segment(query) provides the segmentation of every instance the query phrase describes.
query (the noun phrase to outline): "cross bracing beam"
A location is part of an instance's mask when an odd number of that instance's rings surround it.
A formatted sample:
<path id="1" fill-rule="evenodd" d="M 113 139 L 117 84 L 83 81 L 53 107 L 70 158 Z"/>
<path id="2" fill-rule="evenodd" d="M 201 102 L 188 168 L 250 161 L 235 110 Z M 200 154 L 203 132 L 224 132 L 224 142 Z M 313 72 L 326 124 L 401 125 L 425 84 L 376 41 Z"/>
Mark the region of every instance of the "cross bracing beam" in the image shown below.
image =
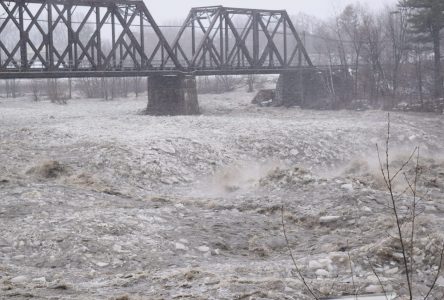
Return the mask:
<path id="1" fill-rule="evenodd" d="M 143 1 L 117 0 L 46 0 L 42 1 L 32 0 L 9 0 L 0 2 L 0 72 L 31 72 L 36 70 L 43 71 L 77 72 L 86 71 L 105 71 L 129 69 L 136 70 L 160 70 L 173 68 L 181 70 L 181 66 L 171 49 L 163 34 L 146 7 Z"/>
<path id="2" fill-rule="evenodd" d="M 285 10 L 266 10 L 217 6 L 192 8 L 172 45 L 173 52 L 188 70 L 212 68 L 227 69 L 235 67 L 239 69 L 259 69 L 272 68 L 279 69 L 294 68 L 313 65 L 302 42 L 290 18 Z"/>
<path id="3" fill-rule="evenodd" d="M 158 74 L 188 74 L 201 75 L 234 74 L 276 74 L 300 68 L 312 67 L 312 63 L 297 32 L 285 10 L 272 10 L 246 9 L 217 6 L 193 8 L 170 46 L 142 0 L 8 0 L 0 2 L 0 78 L 39 78 L 123 76 L 140 76 Z"/>

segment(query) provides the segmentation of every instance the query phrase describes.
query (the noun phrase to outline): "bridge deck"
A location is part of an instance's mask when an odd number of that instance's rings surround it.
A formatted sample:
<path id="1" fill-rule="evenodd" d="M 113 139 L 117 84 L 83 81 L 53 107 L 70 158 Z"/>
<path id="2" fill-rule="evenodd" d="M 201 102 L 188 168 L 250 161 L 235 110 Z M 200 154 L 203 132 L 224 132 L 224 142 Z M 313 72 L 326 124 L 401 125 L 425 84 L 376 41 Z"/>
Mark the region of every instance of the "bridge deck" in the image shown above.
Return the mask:
<path id="1" fill-rule="evenodd" d="M 28 79 L 51 78 L 71 78 L 94 77 L 140 77 L 158 75 L 168 76 L 173 75 L 211 76 L 216 75 L 254 75 L 279 74 L 291 72 L 296 72 L 302 70 L 312 69 L 323 70 L 329 70 L 331 66 L 318 66 L 314 67 L 310 66 L 305 67 L 291 68 L 247 69 L 222 69 L 178 70 L 174 68 L 169 69 L 163 68 L 164 69 L 134 70 L 117 70 L 101 71 L 91 70 L 75 71 L 63 70 L 50 71 L 44 70 L 22 71 L 0 71 L 0 79 Z M 343 67 L 334 65 L 331 69 L 336 70 Z"/>

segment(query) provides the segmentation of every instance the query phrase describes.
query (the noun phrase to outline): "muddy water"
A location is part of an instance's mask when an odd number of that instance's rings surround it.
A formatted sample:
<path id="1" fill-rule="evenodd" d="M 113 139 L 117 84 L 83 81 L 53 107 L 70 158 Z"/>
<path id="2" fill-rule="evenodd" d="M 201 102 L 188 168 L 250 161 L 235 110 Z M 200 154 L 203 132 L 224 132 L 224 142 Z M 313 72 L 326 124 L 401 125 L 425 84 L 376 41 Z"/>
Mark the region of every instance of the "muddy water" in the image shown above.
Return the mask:
<path id="1" fill-rule="evenodd" d="M 390 237 L 395 233 L 387 195 L 379 173 L 375 144 L 384 144 L 386 117 L 385 112 L 323 112 L 257 108 L 249 105 L 249 95 L 234 93 L 224 96 L 206 96 L 201 98 L 204 114 L 199 117 L 146 117 L 137 114 L 137 109 L 144 106 L 144 100 L 125 100 L 111 102 L 76 100 L 65 106 L 14 100 L 1 100 L 0 108 L 0 298 L 91 299 L 310 299 L 296 272 L 288 252 L 288 245 L 309 284 L 319 296 L 381 292 L 380 279 L 385 290 L 403 294 L 403 272 L 398 243 Z M 421 146 L 420 215 L 417 220 L 414 281 L 416 290 L 424 293 L 433 278 L 443 227 L 442 218 L 444 210 L 443 116 L 412 114 L 393 114 L 391 147 L 395 166 L 408 156 L 414 146 Z M 400 200 L 400 211 L 408 212 L 409 195 L 404 195 Z M 439 300 L 443 292 L 440 285 L 434 294 Z M 283 235 L 282 214 L 288 238 L 288 244 Z M 398 181 L 396 189 L 405 190 L 405 183 Z M 405 172 L 410 177 L 413 165 L 408 165 Z"/>

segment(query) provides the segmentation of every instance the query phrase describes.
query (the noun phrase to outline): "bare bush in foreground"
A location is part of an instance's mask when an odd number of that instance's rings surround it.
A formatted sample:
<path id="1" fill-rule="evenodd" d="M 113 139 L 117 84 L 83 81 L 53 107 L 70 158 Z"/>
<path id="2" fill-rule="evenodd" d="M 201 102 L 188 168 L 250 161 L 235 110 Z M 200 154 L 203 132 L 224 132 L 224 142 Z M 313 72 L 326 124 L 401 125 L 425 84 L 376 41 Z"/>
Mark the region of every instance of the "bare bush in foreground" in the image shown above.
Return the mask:
<path id="1" fill-rule="evenodd" d="M 418 184 L 420 175 L 420 151 L 419 146 L 415 148 L 409 158 L 401 164 L 400 168 L 393 168 L 390 156 L 390 147 L 391 131 L 390 114 L 388 114 L 387 135 L 385 149 L 385 159 L 381 159 L 381 152 L 378 145 L 376 145 L 381 174 L 382 174 L 386 188 L 389 194 L 389 208 L 395 219 L 395 225 L 397 233 L 396 237 L 400 244 L 402 256 L 402 262 L 405 274 L 405 280 L 404 284 L 407 286 L 408 296 L 409 300 L 417 299 L 418 293 L 415 288 L 413 278 L 416 265 L 415 256 L 416 240 L 415 242 L 416 230 L 416 220 L 419 214 L 418 206 L 420 202 L 418 191 Z M 428 299 L 435 288 L 436 284 L 441 272 L 444 254 L 444 243 L 439 254 L 440 258 L 436 274 L 428 292 L 423 299 Z M 409 214 L 403 215 L 400 211 L 400 198 L 410 192 L 411 200 L 408 210 Z M 400 175 L 404 177 L 407 187 L 404 191 L 397 193 L 394 187 L 395 182 Z M 414 164 L 413 178 L 409 178 L 407 171 L 408 166 L 412 161 Z"/>
<path id="2" fill-rule="evenodd" d="M 397 283 L 395 290 L 400 291 L 400 299 L 406 299 L 410 300 L 417 299 L 438 299 L 439 296 L 432 297 L 440 277 L 444 260 L 444 244 L 441 237 L 433 249 L 429 249 L 419 242 L 417 224 L 419 215 L 423 212 L 420 208 L 421 200 L 418 188 L 422 169 L 420 165 L 420 148 L 416 147 L 406 161 L 394 163 L 391 159 L 390 152 L 391 129 L 390 114 L 388 114 L 387 135 L 385 142 L 385 158 L 382 157 L 379 145 L 376 145 L 380 170 L 389 198 L 386 207 L 387 211 L 395 221 L 393 227 L 396 233 L 391 238 L 392 244 L 388 251 L 395 252 L 394 248 L 399 249 L 402 256 L 400 263 L 405 278 L 398 282 L 391 279 L 390 284 Z M 288 252 L 295 270 L 296 276 L 302 282 L 310 297 L 317 300 L 321 299 L 317 292 L 309 285 L 293 254 L 287 234 L 284 216 L 284 206 L 281 210 L 281 222 L 282 230 Z M 372 262 L 369 254 L 373 250 L 367 250 L 367 259 L 371 270 L 377 279 L 379 285 L 386 299 L 392 299 L 393 295 L 389 296 L 388 289 Z M 431 280 L 425 281 L 423 286 L 418 285 L 419 280 L 415 282 L 413 277 L 424 268 L 436 271 Z M 358 299 L 358 289 L 354 279 L 354 269 L 347 240 L 347 252 L 353 287 L 353 296 Z M 402 179 L 407 187 L 403 190 L 399 191 L 394 187 Z M 405 197 L 410 199 L 406 212 L 402 210 L 400 206 L 406 206 Z M 419 261 L 416 257 L 421 257 L 420 251 L 424 257 Z M 429 243 L 436 244 L 436 240 Z"/>

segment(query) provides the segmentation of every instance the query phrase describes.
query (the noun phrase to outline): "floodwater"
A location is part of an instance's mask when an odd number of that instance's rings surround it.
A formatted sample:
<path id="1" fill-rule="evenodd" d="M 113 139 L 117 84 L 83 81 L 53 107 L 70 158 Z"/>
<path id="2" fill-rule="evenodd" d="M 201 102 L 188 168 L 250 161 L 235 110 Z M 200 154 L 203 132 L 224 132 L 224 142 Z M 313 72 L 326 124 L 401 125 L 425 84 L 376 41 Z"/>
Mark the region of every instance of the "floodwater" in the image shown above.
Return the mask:
<path id="1" fill-rule="evenodd" d="M 249 104 L 253 95 L 239 91 L 228 94 L 199 96 L 203 113 L 199 116 L 169 117 L 142 116 L 138 112 L 145 107 L 145 98 L 108 101 L 76 99 L 63 106 L 26 99 L 0 99 L 0 299 L 253 299 L 311 299 L 300 279 L 289 254 L 289 249 L 308 284 L 319 297 L 390 292 L 405 295 L 405 277 L 400 246 L 394 237 L 396 233 L 389 197 L 380 173 L 375 144 L 384 148 L 387 129 L 387 113 L 380 111 L 306 111 L 295 108 L 260 108 Z M 392 113 L 391 121 L 390 157 L 394 160 L 393 167 L 399 167 L 416 146 L 420 146 L 421 177 L 418 183 L 419 204 L 414 243 L 414 288 L 417 293 L 426 293 L 436 273 L 442 241 L 444 205 L 444 115 Z M 415 166 L 408 163 L 396 185 L 397 192 L 406 190 L 405 174 L 410 179 Z M 408 216 L 412 197 L 407 193 L 397 199 L 402 216 Z M 440 277 L 434 295 L 438 300 L 443 298 L 444 278 Z"/>

